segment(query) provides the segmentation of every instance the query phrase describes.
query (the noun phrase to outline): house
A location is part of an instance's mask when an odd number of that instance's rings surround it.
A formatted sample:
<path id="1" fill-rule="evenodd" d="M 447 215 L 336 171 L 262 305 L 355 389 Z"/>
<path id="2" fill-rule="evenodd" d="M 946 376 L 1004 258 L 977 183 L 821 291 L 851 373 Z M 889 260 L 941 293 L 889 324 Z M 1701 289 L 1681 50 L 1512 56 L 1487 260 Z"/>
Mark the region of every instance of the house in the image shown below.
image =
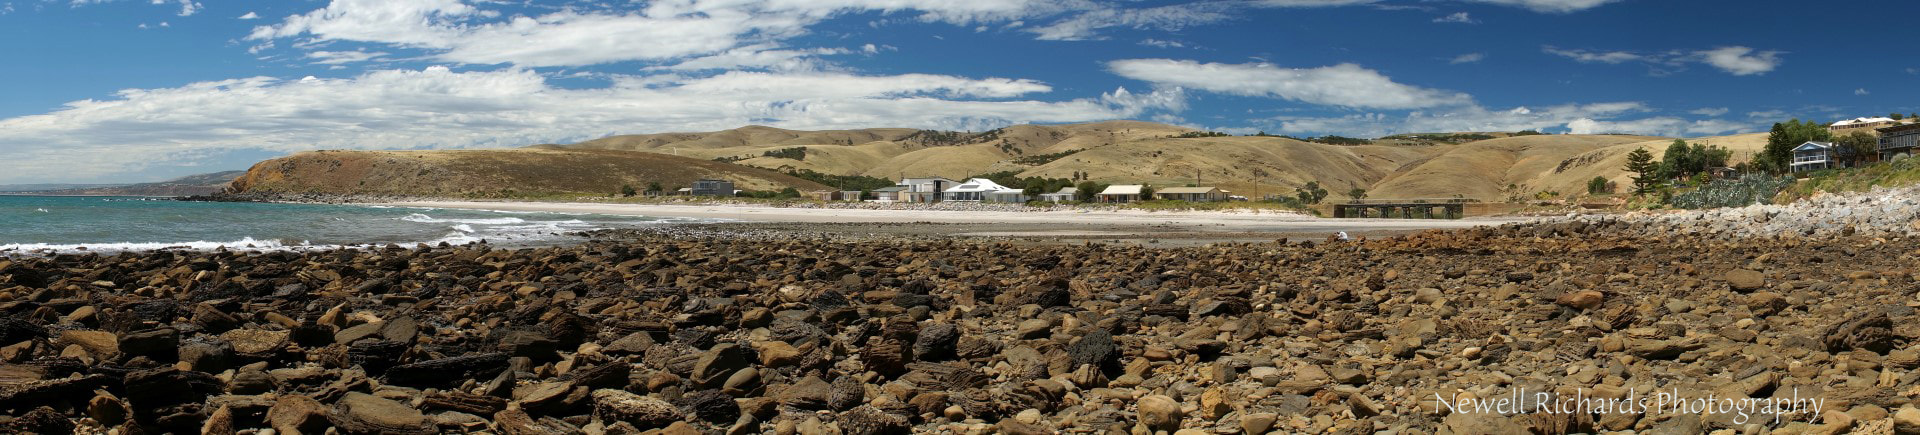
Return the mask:
<path id="1" fill-rule="evenodd" d="M 898 185 L 907 187 L 896 201 L 905 202 L 936 202 L 942 199 L 942 193 L 949 188 L 960 183 L 955 181 L 939 177 L 922 177 L 920 178 L 904 178 Z"/>
<path id="2" fill-rule="evenodd" d="M 1040 195 L 1040 200 L 1050 202 L 1064 202 L 1077 200 L 1077 195 L 1078 191 L 1076 187 L 1065 187 L 1054 193 L 1046 193 Z"/>
<path id="3" fill-rule="evenodd" d="M 1830 132 L 1838 132 L 1845 130 L 1868 128 L 1875 128 L 1893 125 L 1899 123 L 1896 120 L 1884 117 L 1863 117 L 1848 120 L 1844 120 L 1833 123 L 1829 127 Z"/>
<path id="4" fill-rule="evenodd" d="M 711 179 L 700 179 L 695 181 L 690 189 L 690 194 L 694 196 L 734 196 L 736 191 L 731 181 Z"/>
<path id="5" fill-rule="evenodd" d="M 980 201 L 987 200 L 989 195 L 1004 192 L 1012 192 L 1024 197 L 1022 190 L 1005 187 L 985 178 L 971 178 L 960 184 L 943 191 L 941 199 L 947 201 Z M 1024 202 L 1023 199 L 1017 202 Z"/>
<path id="6" fill-rule="evenodd" d="M 1815 142 L 1809 141 L 1797 147 L 1792 150 L 1794 158 L 1790 166 L 1791 172 L 1803 172 L 1841 167 L 1844 162 L 1837 156 L 1835 143 L 1829 142 Z"/>
<path id="7" fill-rule="evenodd" d="M 1193 202 L 1205 202 L 1222 201 L 1227 199 L 1227 192 L 1216 187 L 1169 187 L 1155 191 L 1155 198 L 1165 200 L 1173 200 Z"/>
<path id="8" fill-rule="evenodd" d="M 1142 192 L 1144 189 L 1144 185 L 1113 185 L 1108 187 L 1097 195 L 1098 202 L 1108 203 L 1124 203 L 1137 201 L 1141 200 Z"/>
<path id="9" fill-rule="evenodd" d="M 903 185 L 896 185 L 875 189 L 870 191 L 873 196 L 872 202 L 896 202 L 901 201 L 902 196 L 908 187 Z"/>
<path id="10" fill-rule="evenodd" d="M 1920 144 L 1920 122 L 1876 129 L 1880 136 L 1878 149 L 1882 161 L 1890 161 L 1898 157 L 1907 157 L 1911 156 L 1915 147 Z"/>
<path id="11" fill-rule="evenodd" d="M 862 195 L 861 192 L 856 190 L 852 191 L 820 190 L 816 191 L 810 191 L 805 194 L 809 199 L 821 201 L 858 201 Z"/>

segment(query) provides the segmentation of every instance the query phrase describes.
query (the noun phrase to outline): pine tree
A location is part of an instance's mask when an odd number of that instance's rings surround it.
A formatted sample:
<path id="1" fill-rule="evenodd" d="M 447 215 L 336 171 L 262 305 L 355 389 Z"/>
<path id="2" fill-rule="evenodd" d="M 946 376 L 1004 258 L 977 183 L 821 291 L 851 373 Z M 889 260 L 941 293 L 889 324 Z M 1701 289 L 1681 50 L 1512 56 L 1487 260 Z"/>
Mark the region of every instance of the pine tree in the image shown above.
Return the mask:
<path id="1" fill-rule="evenodd" d="M 1636 195 L 1644 194 L 1650 191 L 1656 178 L 1653 173 L 1658 166 L 1652 159 L 1652 154 L 1643 148 L 1638 148 L 1628 154 L 1627 170 L 1636 174 L 1632 179 L 1634 183 L 1634 191 Z"/>

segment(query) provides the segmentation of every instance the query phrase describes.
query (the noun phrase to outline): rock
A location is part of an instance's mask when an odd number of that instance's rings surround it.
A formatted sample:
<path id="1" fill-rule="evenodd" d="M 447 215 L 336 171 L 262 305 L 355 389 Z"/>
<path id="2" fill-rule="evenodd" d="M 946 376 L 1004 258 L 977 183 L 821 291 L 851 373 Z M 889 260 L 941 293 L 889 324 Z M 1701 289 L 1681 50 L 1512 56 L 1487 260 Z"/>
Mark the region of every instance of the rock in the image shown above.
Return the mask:
<path id="1" fill-rule="evenodd" d="M 350 392 L 340 399 L 328 419 L 345 433 L 360 434 L 438 434 L 438 429 L 431 420 L 419 411 L 404 404 L 364 393 Z"/>
<path id="2" fill-rule="evenodd" d="M 350 344 L 355 341 L 372 337 L 380 333 L 383 324 L 377 322 L 373 323 L 365 323 L 346 328 L 341 330 L 334 335 L 335 342 L 341 344 Z"/>
<path id="3" fill-rule="evenodd" d="M 204 435 L 231 435 L 235 433 L 233 411 L 227 406 L 221 406 L 214 411 L 203 424 L 200 433 Z"/>
<path id="4" fill-rule="evenodd" d="M 527 331 L 511 331 L 502 335 L 497 344 L 499 350 L 505 353 L 510 357 L 526 357 L 538 361 L 546 361 L 558 358 L 557 351 L 558 341 L 549 338 L 543 333 Z M 649 341 L 648 346 L 652 345 Z"/>
<path id="5" fill-rule="evenodd" d="M 1597 307 L 1603 302 L 1605 297 L 1603 293 L 1597 291 L 1587 290 L 1565 293 L 1554 301 L 1558 304 L 1579 310 L 1585 310 Z"/>
<path id="6" fill-rule="evenodd" d="M 929 323 L 921 328 L 913 346 L 914 357 L 918 360 L 927 361 L 940 361 L 953 358 L 956 353 L 956 346 L 960 337 L 959 329 L 953 325 L 944 323 Z"/>
<path id="7" fill-rule="evenodd" d="M 1094 330 L 1068 346 L 1067 351 L 1073 366 L 1091 365 L 1105 369 L 1117 365 L 1117 355 L 1116 346 L 1111 334 L 1104 330 Z"/>
<path id="8" fill-rule="evenodd" d="M 61 331 L 56 345 L 63 346 L 69 345 L 78 346 L 83 349 L 94 358 L 102 360 L 116 358 L 119 354 L 119 339 L 113 333 L 102 331 L 78 330 Z"/>
<path id="9" fill-rule="evenodd" d="M 594 405 L 594 414 L 604 420 L 630 423 L 640 429 L 661 428 L 683 419 L 681 411 L 670 403 L 652 397 L 635 395 L 622 390 L 602 389 L 591 392 Z"/>
<path id="10" fill-rule="evenodd" d="M 130 356 L 143 356 L 162 362 L 170 362 L 178 360 L 179 336 L 178 331 L 172 328 L 158 328 L 128 333 L 119 338 L 118 347 L 119 351 Z"/>
<path id="11" fill-rule="evenodd" d="M 1270 430 L 1278 419 L 1278 415 L 1274 413 L 1252 413 L 1243 415 L 1240 419 L 1240 427 L 1243 433 L 1251 435 L 1264 434 Z"/>
<path id="12" fill-rule="evenodd" d="M 800 351 L 788 343 L 780 341 L 764 341 L 753 344 L 759 356 L 761 364 L 769 368 L 778 368 L 790 366 L 796 363 L 803 355 Z"/>
<path id="13" fill-rule="evenodd" d="M 848 435 L 880 435 L 905 434 L 911 432 L 911 424 L 905 417 L 889 414 L 871 406 L 859 406 L 841 414 L 839 420 L 841 429 Z"/>
<path id="14" fill-rule="evenodd" d="M 725 380 L 736 371 L 751 366 L 752 356 L 746 348 L 730 343 L 723 343 L 715 346 L 703 353 L 693 367 L 690 381 L 707 388 L 720 388 Z"/>
<path id="15" fill-rule="evenodd" d="M 1199 415 L 1203 418 L 1210 420 L 1216 420 L 1233 411 L 1232 406 L 1225 390 L 1221 388 L 1216 387 L 1205 390 L 1200 397 L 1200 402 Z"/>
<path id="16" fill-rule="evenodd" d="M 1826 330 L 1822 342 L 1828 351 L 1836 354 L 1857 349 L 1866 350 L 1885 355 L 1897 344 L 1898 337 L 1892 331 L 1893 323 L 1884 311 L 1876 311 L 1857 314 L 1849 320 L 1835 324 Z"/>
<path id="17" fill-rule="evenodd" d="M 1136 405 L 1138 409 L 1137 413 L 1141 423 L 1151 429 L 1158 430 L 1174 430 L 1179 428 L 1184 415 L 1180 403 L 1167 396 L 1161 395 L 1150 395 L 1140 398 Z"/>
<path id="18" fill-rule="evenodd" d="M 1902 435 L 1911 435 L 1920 434 L 1920 410 L 1910 405 L 1902 407 L 1893 413 L 1894 433 Z"/>
<path id="19" fill-rule="evenodd" d="M 716 424 L 726 424 L 734 422 L 741 415 L 741 410 L 732 397 L 715 390 L 703 390 L 681 396 L 675 403 L 688 414 L 695 416 L 701 420 Z"/>
<path id="20" fill-rule="evenodd" d="M 1748 269 L 1735 269 L 1725 273 L 1722 278 L 1735 290 L 1749 291 L 1761 288 L 1765 285 L 1765 276 L 1760 272 Z"/>
<path id="21" fill-rule="evenodd" d="M 1015 336 L 1021 339 L 1032 339 L 1045 337 L 1050 334 L 1051 322 L 1044 319 L 1029 319 L 1020 322 L 1016 327 Z"/>
<path id="22" fill-rule="evenodd" d="M 642 354 L 656 343 L 653 339 L 651 335 L 643 331 L 629 334 L 609 344 L 601 350 L 602 352 L 611 355 L 625 355 Z"/>

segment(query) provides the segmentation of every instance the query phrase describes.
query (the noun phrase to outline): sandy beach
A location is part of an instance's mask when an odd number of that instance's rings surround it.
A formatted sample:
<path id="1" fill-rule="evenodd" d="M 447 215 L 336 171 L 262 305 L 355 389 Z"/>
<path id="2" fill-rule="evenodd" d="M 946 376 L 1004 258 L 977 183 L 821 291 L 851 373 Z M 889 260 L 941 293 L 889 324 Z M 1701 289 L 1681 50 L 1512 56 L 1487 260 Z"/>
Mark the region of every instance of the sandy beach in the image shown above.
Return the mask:
<path id="1" fill-rule="evenodd" d="M 1342 231 L 1355 235 L 1394 234 L 1430 229 L 1466 228 L 1523 221 L 1523 217 L 1474 218 L 1454 220 L 1374 219 L 1327 219 L 1293 213 L 1265 211 L 1205 211 L 1085 210 L 1028 212 L 799 208 L 751 206 L 458 201 L 420 201 L 381 204 L 390 206 L 520 211 L 724 219 L 755 224 L 810 224 L 806 225 L 782 225 L 784 230 L 811 226 L 846 231 L 878 231 L 894 234 L 923 234 L 980 237 L 1022 237 L 1080 239 L 1121 239 L 1141 237 L 1219 239 L 1321 238 Z"/>

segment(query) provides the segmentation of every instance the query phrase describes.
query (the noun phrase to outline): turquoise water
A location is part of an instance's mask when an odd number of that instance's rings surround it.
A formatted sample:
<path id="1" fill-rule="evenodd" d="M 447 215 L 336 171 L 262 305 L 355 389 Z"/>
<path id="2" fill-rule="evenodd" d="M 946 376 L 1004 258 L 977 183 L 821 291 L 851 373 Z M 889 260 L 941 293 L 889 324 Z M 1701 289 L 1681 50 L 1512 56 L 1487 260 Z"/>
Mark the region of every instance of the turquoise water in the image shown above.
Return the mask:
<path id="1" fill-rule="evenodd" d="M 463 243 L 479 241 L 504 245 L 538 245 L 562 239 L 561 233 L 695 220 L 671 218 L 344 205 L 188 202 L 132 197 L 0 196 L 0 254 L 39 251 L 114 251 L 177 248 L 206 249 L 302 249 L 364 244 Z"/>

